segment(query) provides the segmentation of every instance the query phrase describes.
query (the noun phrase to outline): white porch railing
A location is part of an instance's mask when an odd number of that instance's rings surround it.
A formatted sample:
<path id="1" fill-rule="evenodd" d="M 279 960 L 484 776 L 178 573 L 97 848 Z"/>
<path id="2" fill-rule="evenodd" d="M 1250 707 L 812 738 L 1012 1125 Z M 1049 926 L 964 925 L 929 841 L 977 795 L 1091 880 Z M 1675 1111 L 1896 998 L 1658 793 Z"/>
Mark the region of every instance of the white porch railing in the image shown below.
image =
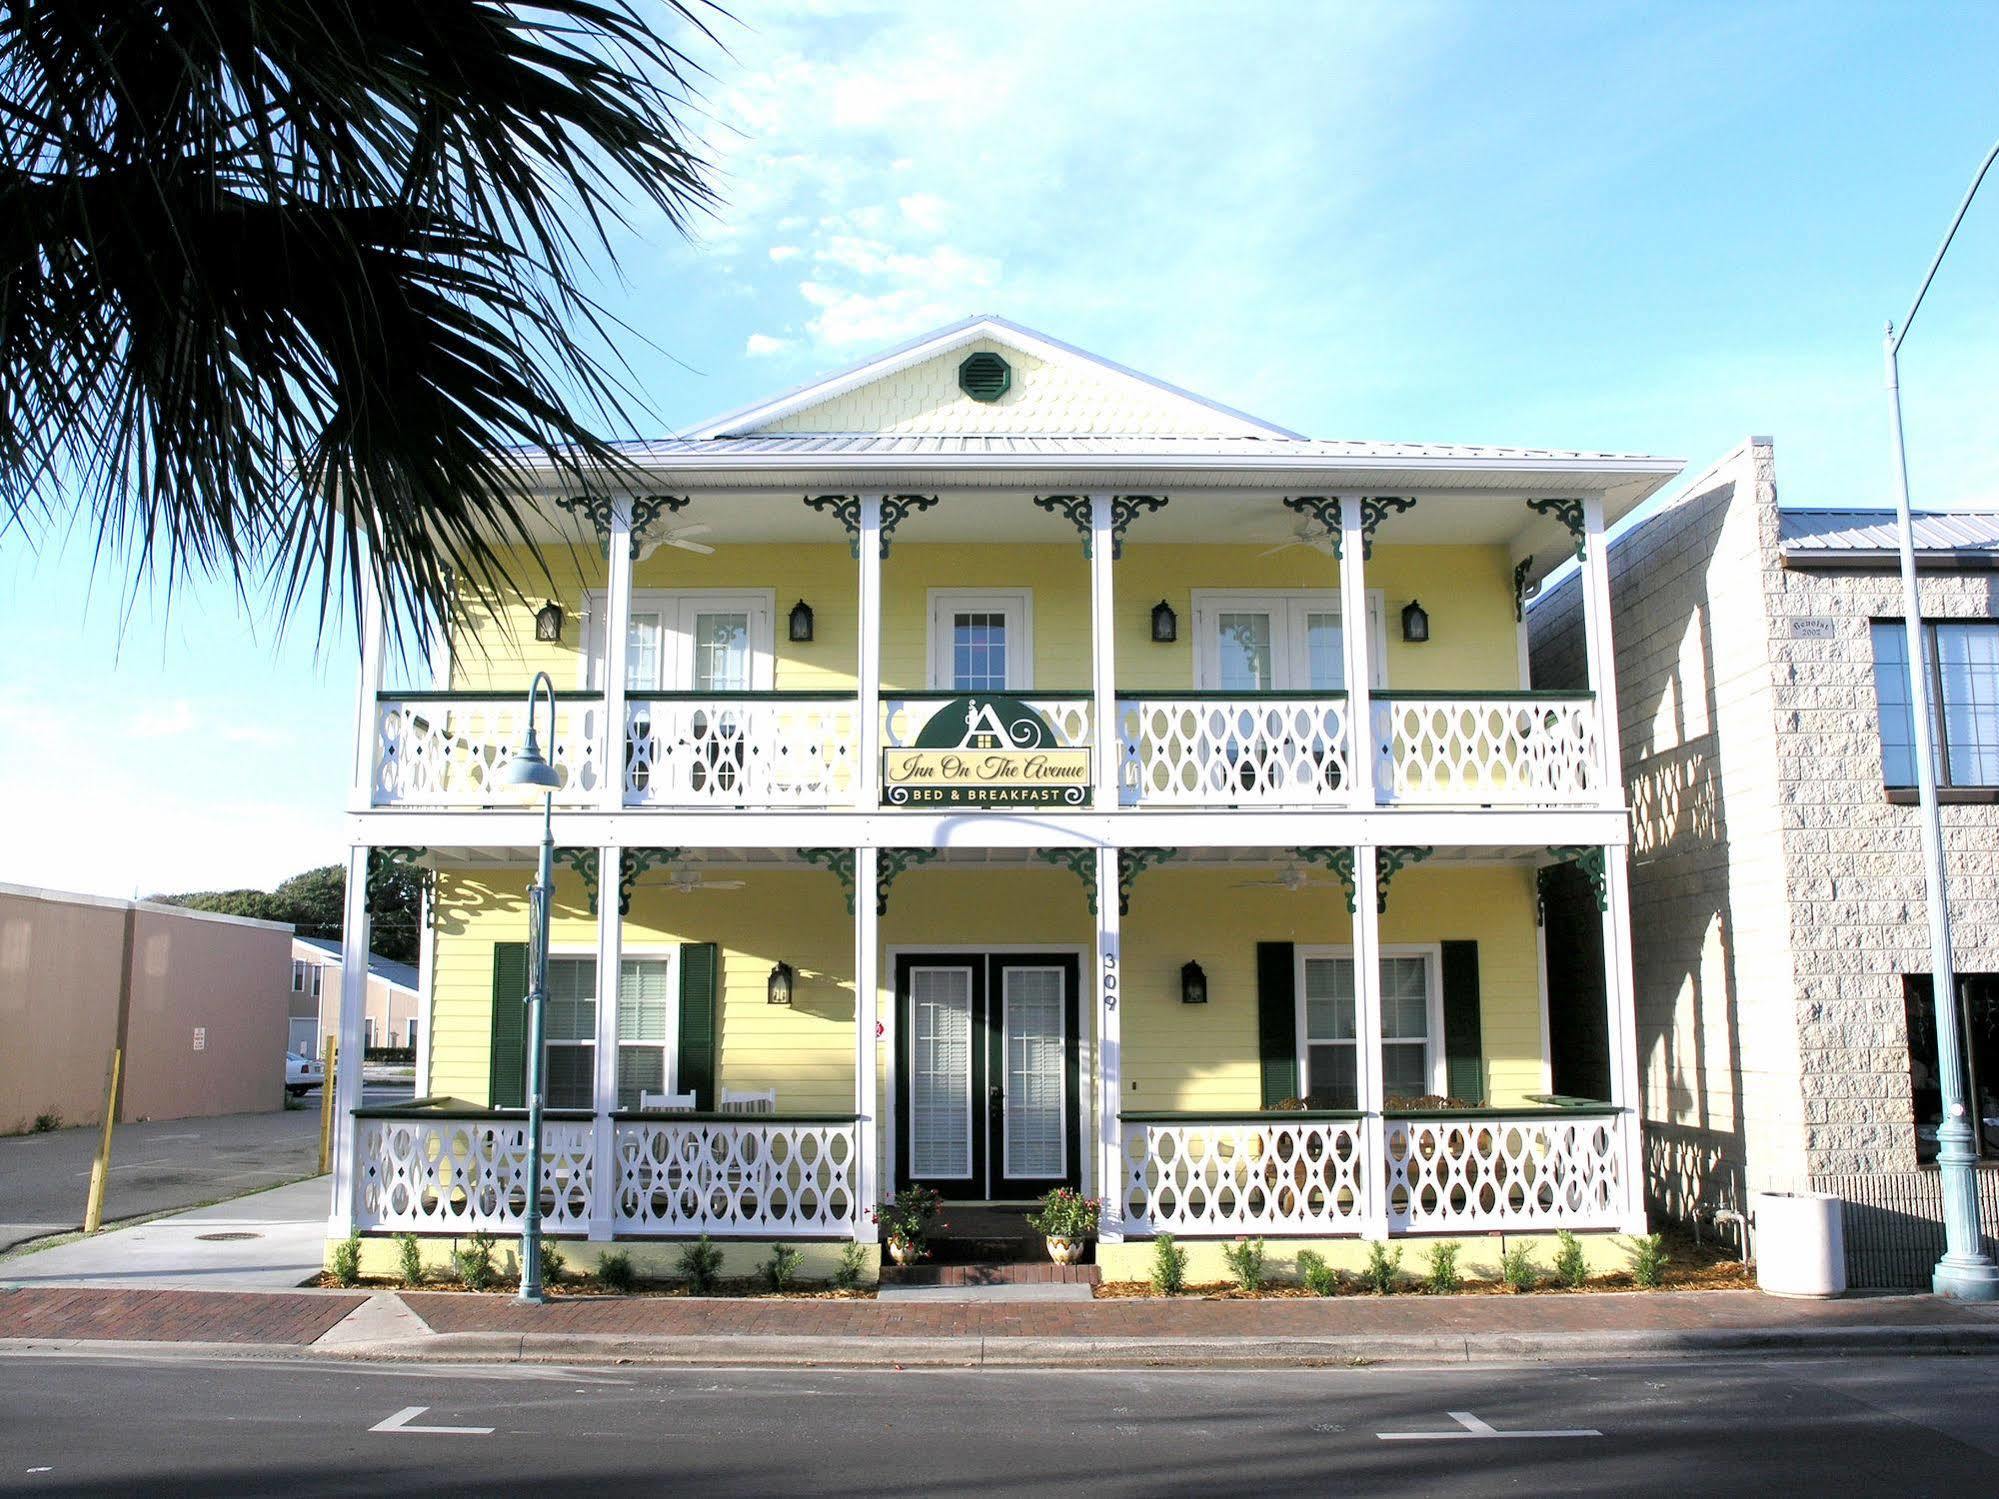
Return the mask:
<path id="1" fill-rule="evenodd" d="M 1381 692 L 1372 700 L 1373 738 L 1379 758 L 1378 793 L 1383 801 L 1441 804 L 1549 805 L 1594 802 L 1602 796 L 1602 766 L 1597 707 L 1593 695 L 1549 692 L 1476 694 Z"/>
<path id="2" fill-rule="evenodd" d="M 1386 1121 L 1388 1215 L 1391 1232 L 1417 1232 L 1618 1227 L 1625 1171 L 1618 1111 L 1567 1109 L 1543 1112 L 1449 1111 L 1429 1115 L 1389 1116 Z"/>
<path id="3" fill-rule="evenodd" d="M 1360 1232 L 1364 1215 L 1368 1172 L 1364 1158 L 1361 1115 L 1293 1114 L 1179 1116 L 1171 1115 L 1124 1115 L 1122 1122 L 1125 1170 L 1121 1202 L 1126 1232 L 1141 1235 L 1165 1231 L 1190 1234 L 1266 1233 L 1300 1235 Z"/>
<path id="4" fill-rule="evenodd" d="M 455 807 L 518 804 L 518 795 L 502 783 L 502 774 L 523 734 L 526 691 L 488 692 L 379 694 L 376 701 L 373 806 Z M 563 782 L 554 794 L 557 806 L 593 801 L 601 785 L 605 706 L 597 694 L 564 694 L 557 699 L 555 745 L 543 747 Z"/>
<path id="5" fill-rule="evenodd" d="M 527 1120 L 519 1110 L 473 1115 L 407 1114 L 388 1117 L 362 1116 L 355 1119 L 358 1201 L 355 1221 L 358 1231 L 464 1232 L 517 1230 L 525 1209 L 528 1165 Z M 557 1117 L 544 1120 L 540 1181 L 544 1224 L 552 1233 L 586 1231 L 593 1191 L 592 1122 Z"/>
<path id="6" fill-rule="evenodd" d="M 681 1115 L 620 1117 L 614 1125 L 617 1174 L 613 1227 L 620 1234 L 806 1235 L 847 1237 L 858 1227 L 860 1206 L 856 1189 L 857 1124 L 851 1117 L 732 1117 Z"/>
<path id="7" fill-rule="evenodd" d="M 1348 780 L 1348 709 L 1344 695 L 1120 695 L 1118 703 L 1121 801 L 1126 805 L 1151 806 L 1309 805 L 1339 800 Z"/>
<path id="8" fill-rule="evenodd" d="M 858 712 L 853 693 L 748 693 L 709 695 L 657 695 L 629 698 L 626 706 L 624 800 L 627 806 L 758 806 L 819 807 L 849 804 L 853 798 Z"/>

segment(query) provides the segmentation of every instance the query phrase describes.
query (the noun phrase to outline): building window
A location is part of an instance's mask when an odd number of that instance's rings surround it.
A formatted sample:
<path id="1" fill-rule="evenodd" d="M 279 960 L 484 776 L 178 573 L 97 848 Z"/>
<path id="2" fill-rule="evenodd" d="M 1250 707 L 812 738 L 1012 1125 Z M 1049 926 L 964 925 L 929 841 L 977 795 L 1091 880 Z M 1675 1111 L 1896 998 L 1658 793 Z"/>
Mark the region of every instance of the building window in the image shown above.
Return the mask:
<path id="1" fill-rule="evenodd" d="M 313 964 L 311 968 L 311 993 L 313 997 L 317 998 L 321 995 L 324 969 L 323 965 Z"/>
<path id="2" fill-rule="evenodd" d="M 544 1028 L 544 1097 L 549 1108 L 589 1109 L 593 1107 L 594 1089 L 596 1017 L 596 958 L 584 957 L 550 957 L 548 964 L 548 985 Z"/>
<path id="3" fill-rule="evenodd" d="M 407 1037 L 406 1044 L 409 1049 L 413 1051 L 417 1048 L 417 1020 L 413 1017 L 406 1022 Z"/>
<path id="4" fill-rule="evenodd" d="M 1355 1109 L 1360 1107 L 1357 1020 L 1353 962 L 1350 955 L 1304 956 L 1301 989 L 1303 1008 L 1303 1082 L 1307 1104 L 1314 1108 Z M 1431 1093 L 1436 1084 L 1439 988 L 1431 952 L 1385 952 L 1381 960 L 1382 1048 L 1381 1064 L 1384 1096 L 1389 1099 L 1412 1099 Z"/>
<path id="5" fill-rule="evenodd" d="M 672 994 L 670 966 L 666 960 L 629 958 L 622 961 L 617 1019 L 618 1039 L 617 1078 L 618 1108 L 638 1109 L 642 1092 L 666 1092 L 666 1052 Z"/>
<path id="6" fill-rule="evenodd" d="M 978 593 L 937 589 L 932 595 L 930 684 L 933 690 L 975 693 L 992 693 L 1029 690 L 1032 686 L 1031 599 L 1025 591 Z"/>
<path id="7" fill-rule="evenodd" d="M 1925 622 L 1923 635 L 1933 703 L 1932 730 L 1938 785 L 1953 787 L 1999 787 L 1999 621 Z M 1884 783 L 1892 788 L 1915 785 L 1912 692 L 1904 623 L 1884 620 L 1872 623 L 1875 686 L 1880 723 Z"/>
<path id="8" fill-rule="evenodd" d="M 1999 1159 L 1999 974 L 1958 974 L 1961 1022 L 1966 1041 L 1965 1098 L 1975 1101 L 1975 1143 L 1980 1158 Z M 1937 1133 L 1942 1118 L 1932 985 L 1929 974 L 1904 975 L 1904 995 L 1918 1162 L 1934 1162 L 1938 1149 Z"/>
<path id="9" fill-rule="evenodd" d="M 305 973 L 307 965 L 304 961 L 295 959 L 292 964 L 292 991 L 297 994 L 305 991 Z"/>
<path id="10" fill-rule="evenodd" d="M 364 1017 L 364 1050 L 373 1050 L 375 1046 L 375 1026 L 372 1017 Z"/>

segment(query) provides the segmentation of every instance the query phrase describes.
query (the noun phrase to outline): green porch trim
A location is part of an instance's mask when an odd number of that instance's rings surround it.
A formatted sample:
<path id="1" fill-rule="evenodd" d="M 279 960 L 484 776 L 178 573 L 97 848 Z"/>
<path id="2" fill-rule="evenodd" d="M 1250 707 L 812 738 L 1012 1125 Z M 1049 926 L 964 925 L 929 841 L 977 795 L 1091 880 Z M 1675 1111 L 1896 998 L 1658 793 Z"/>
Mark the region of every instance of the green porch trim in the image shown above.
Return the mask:
<path id="1" fill-rule="evenodd" d="M 663 515 L 671 516 L 691 504 L 691 496 L 649 494 L 634 496 L 631 501 L 631 519 L 629 539 L 629 556 L 635 562 L 639 557 L 647 532 Z M 604 495 L 557 496 L 556 505 L 572 514 L 582 514 L 589 520 L 600 544 L 608 546 L 615 506 L 612 498 Z"/>
<path id="2" fill-rule="evenodd" d="M 525 701 L 527 687 L 505 689 L 377 691 L 376 702 L 480 702 Z M 576 702 L 602 702 L 604 695 L 601 690 L 567 690 L 554 692 L 557 703 Z"/>
<path id="3" fill-rule="evenodd" d="M 1119 912 L 1121 916 L 1129 914 L 1132 887 L 1138 875 L 1149 868 L 1178 857 L 1182 851 L 1177 848 L 1149 847 L 1132 847 L 1119 850 L 1118 861 Z"/>
<path id="4" fill-rule="evenodd" d="M 1093 700 L 1094 694 L 1091 689 L 1059 689 L 1047 690 L 1032 689 L 1016 692 L 1011 691 L 987 694 L 948 690 L 884 691 L 881 695 L 885 702 L 947 702 L 970 696 L 1005 696 L 1022 700 L 1081 701 Z"/>
<path id="5" fill-rule="evenodd" d="M 427 897 L 435 888 L 435 871 L 417 862 L 429 852 L 422 846 L 392 847 L 369 847 L 366 855 L 365 896 L 366 911 L 371 920 L 379 916 L 391 882 L 403 873 L 414 874 L 420 890 Z"/>
<path id="6" fill-rule="evenodd" d="M 887 495 L 882 501 L 880 520 L 880 557 L 885 560 L 890 554 L 892 535 L 901 522 L 912 513 L 930 510 L 940 503 L 940 497 L 934 494 L 930 495 L 904 493 Z"/>
<path id="7" fill-rule="evenodd" d="M 1284 496 L 1280 503 L 1286 508 L 1316 522 L 1324 528 L 1332 544 L 1335 561 L 1341 559 L 1343 554 L 1343 527 L 1339 497 L 1324 495 Z"/>
<path id="8" fill-rule="evenodd" d="M 1529 1120 L 1576 1117 L 1612 1117 L 1624 1113 L 1623 1109 L 1607 1104 L 1598 1105 L 1506 1107 L 1403 1109 L 1384 1109 L 1384 1118 L 1391 1119 L 1434 1121 L 1464 1120 L 1468 1121 Z"/>
<path id="9" fill-rule="evenodd" d="M 860 554 L 859 497 L 855 495 L 821 494 L 802 496 L 804 505 L 812 510 L 833 515 L 841 524 L 849 538 L 851 556 L 858 561 Z"/>
<path id="10" fill-rule="evenodd" d="M 842 887 L 847 913 L 852 917 L 855 913 L 855 849 L 846 847 L 810 847 L 796 849 L 800 858 L 809 864 L 826 868 L 837 877 Z"/>
<path id="11" fill-rule="evenodd" d="M 685 849 L 661 847 L 636 847 L 620 849 L 619 912 L 621 916 L 629 915 L 632 895 L 640 875 L 658 866 L 675 862 L 683 855 Z"/>
<path id="12" fill-rule="evenodd" d="M 1349 916 L 1356 913 L 1357 893 L 1354 871 L 1354 848 L 1347 846 L 1299 846 L 1288 851 L 1301 862 L 1318 865 L 1333 873 L 1343 886 Z M 1435 849 L 1430 847 L 1381 845 L 1376 848 L 1377 914 L 1385 914 L 1388 908 L 1389 887 L 1393 877 L 1409 864 L 1424 861 L 1433 855 Z"/>
<path id="13" fill-rule="evenodd" d="M 400 1119 L 526 1120 L 530 1112 L 524 1107 L 488 1107 L 453 1099 L 444 1099 L 433 1102 L 425 1101 L 406 1104 L 368 1106 L 355 1109 L 352 1115 L 357 1118 Z M 563 1108 L 543 1108 L 544 1117 L 551 1120 L 586 1122 L 595 1118 L 594 1110 Z"/>
<path id="14" fill-rule="evenodd" d="M 1516 622 L 1523 622 L 1525 617 L 1525 604 L 1528 597 L 1528 575 L 1531 570 L 1534 560 L 1531 555 L 1520 560 L 1513 569 L 1513 579 L 1514 601 Z"/>
<path id="15" fill-rule="evenodd" d="M 1122 1112 L 1117 1116 L 1122 1123 L 1257 1123 L 1293 1121 L 1349 1121 L 1367 1118 L 1365 1111 L 1351 1110 L 1305 1109 L 1295 1110 L 1265 1109 L 1261 1110 L 1177 1111 L 1144 1111 Z"/>
<path id="16" fill-rule="evenodd" d="M 1097 914 L 1097 870 L 1098 853 L 1096 849 L 1083 847 L 1074 848 L 1057 847 L 1036 850 L 1036 857 L 1044 862 L 1066 868 L 1080 880 L 1084 886 L 1088 911 L 1093 916 Z"/>
<path id="17" fill-rule="evenodd" d="M 557 847 L 554 852 L 554 859 L 557 864 L 565 865 L 580 875 L 584 881 L 589 914 L 595 916 L 598 909 L 599 871 L 599 850 L 593 847 Z"/>
<path id="18" fill-rule="evenodd" d="M 876 908 L 878 916 L 886 916 L 889 891 L 895 880 L 910 868 L 936 859 L 942 850 L 932 847 L 928 848 L 880 848 L 877 854 L 878 862 L 876 882 Z"/>
<path id="19" fill-rule="evenodd" d="M 1119 702 L 1178 701 L 1182 700 L 1205 701 L 1343 701 L 1349 696 L 1345 689 L 1316 690 L 1308 689 L 1248 691 L 1232 691 L 1216 689 L 1183 690 L 1119 691 L 1114 695 Z"/>
<path id="20" fill-rule="evenodd" d="M 708 702 L 824 701 L 849 702 L 857 701 L 858 693 L 853 691 L 821 690 L 792 690 L 774 691 L 740 690 L 699 692 L 701 691 L 652 691 L 627 693 L 627 703 L 656 702 Z"/>
<path id="21" fill-rule="evenodd" d="M 1572 538 L 1575 558 L 1579 561 L 1586 560 L 1586 534 L 1582 500 L 1571 497 L 1553 497 L 1549 498 L 1529 498 L 1525 502 L 1530 510 L 1545 516 L 1551 516 L 1564 526 Z"/>
<path id="22" fill-rule="evenodd" d="M 725 1123 L 747 1125 L 849 1124 L 858 1122 L 860 1116 L 855 1113 L 821 1112 L 786 1112 L 753 1114 L 740 1112 L 709 1110 L 678 1111 L 612 1110 L 610 1117 L 615 1122 L 664 1122 Z"/>
<path id="23" fill-rule="evenodd" d="M 1555 863 L 1537 868 L 1536 876 L 1537 925 L 1544 925 L 1549 884 L 1555 869 L 1565 863 L 1575 863 L 1589 882 L 1599 914 L 1607 914 L 1607 880 L 1605 856 L 1602 846 L 1549 846 L 1548 851 Z"/>
<path id="24" fill-rule="evenodd" d="M 1372 496 L 1361 498 L 1363 541 L 1363 560 L 1371 558 L 1374 535 L 1382 521 L 1391 513 L 1406 513 L 1414 509 L 1417 502 L 1414 497 Z"/>
<path id="25" fill-rule="evenodd" d="M 1591 701 L 1596 695 L 1589 690 L 1469 689 L 1448 690 L 1378 690 L 1371 694 L 1373 701 L 1449 701 L 1490 700 L 1534 702 L 1539 701 Z"/>

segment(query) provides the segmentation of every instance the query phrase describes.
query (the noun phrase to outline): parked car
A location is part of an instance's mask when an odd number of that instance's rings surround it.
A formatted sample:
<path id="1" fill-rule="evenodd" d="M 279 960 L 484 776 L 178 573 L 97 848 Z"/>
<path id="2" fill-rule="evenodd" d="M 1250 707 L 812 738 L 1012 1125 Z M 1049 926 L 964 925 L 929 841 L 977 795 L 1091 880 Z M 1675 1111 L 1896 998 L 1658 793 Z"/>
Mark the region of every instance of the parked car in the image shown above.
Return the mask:
<path id="1" fill-rule="evenodd" d="M 289 1051 L 286 1056 L 286 1090 L 292 1097 L 299 1097 L 314 1088 L 322 1086 L 325 1081 L 325 1070 L 322 1062 Z"/>

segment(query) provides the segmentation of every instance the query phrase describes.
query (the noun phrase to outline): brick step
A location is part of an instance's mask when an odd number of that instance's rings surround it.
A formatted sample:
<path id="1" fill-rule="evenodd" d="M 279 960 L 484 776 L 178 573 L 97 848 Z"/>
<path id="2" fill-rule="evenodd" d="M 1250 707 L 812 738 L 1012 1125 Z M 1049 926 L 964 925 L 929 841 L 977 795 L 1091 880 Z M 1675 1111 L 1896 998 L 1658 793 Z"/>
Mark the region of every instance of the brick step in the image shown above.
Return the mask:
<path id="1" fill-rule="evenodd" d="M 1060 1265 L 1046 1260 L 1039 1262 L 950 1264 L 930 1264 L 905 1267 L 883 1264 L 880 1283 L 885 1286 L 963 1286 L 1061 1284 L 1098 1285 L 1101 1279 L 1099 1268 L 1094 1265 Z"/>

